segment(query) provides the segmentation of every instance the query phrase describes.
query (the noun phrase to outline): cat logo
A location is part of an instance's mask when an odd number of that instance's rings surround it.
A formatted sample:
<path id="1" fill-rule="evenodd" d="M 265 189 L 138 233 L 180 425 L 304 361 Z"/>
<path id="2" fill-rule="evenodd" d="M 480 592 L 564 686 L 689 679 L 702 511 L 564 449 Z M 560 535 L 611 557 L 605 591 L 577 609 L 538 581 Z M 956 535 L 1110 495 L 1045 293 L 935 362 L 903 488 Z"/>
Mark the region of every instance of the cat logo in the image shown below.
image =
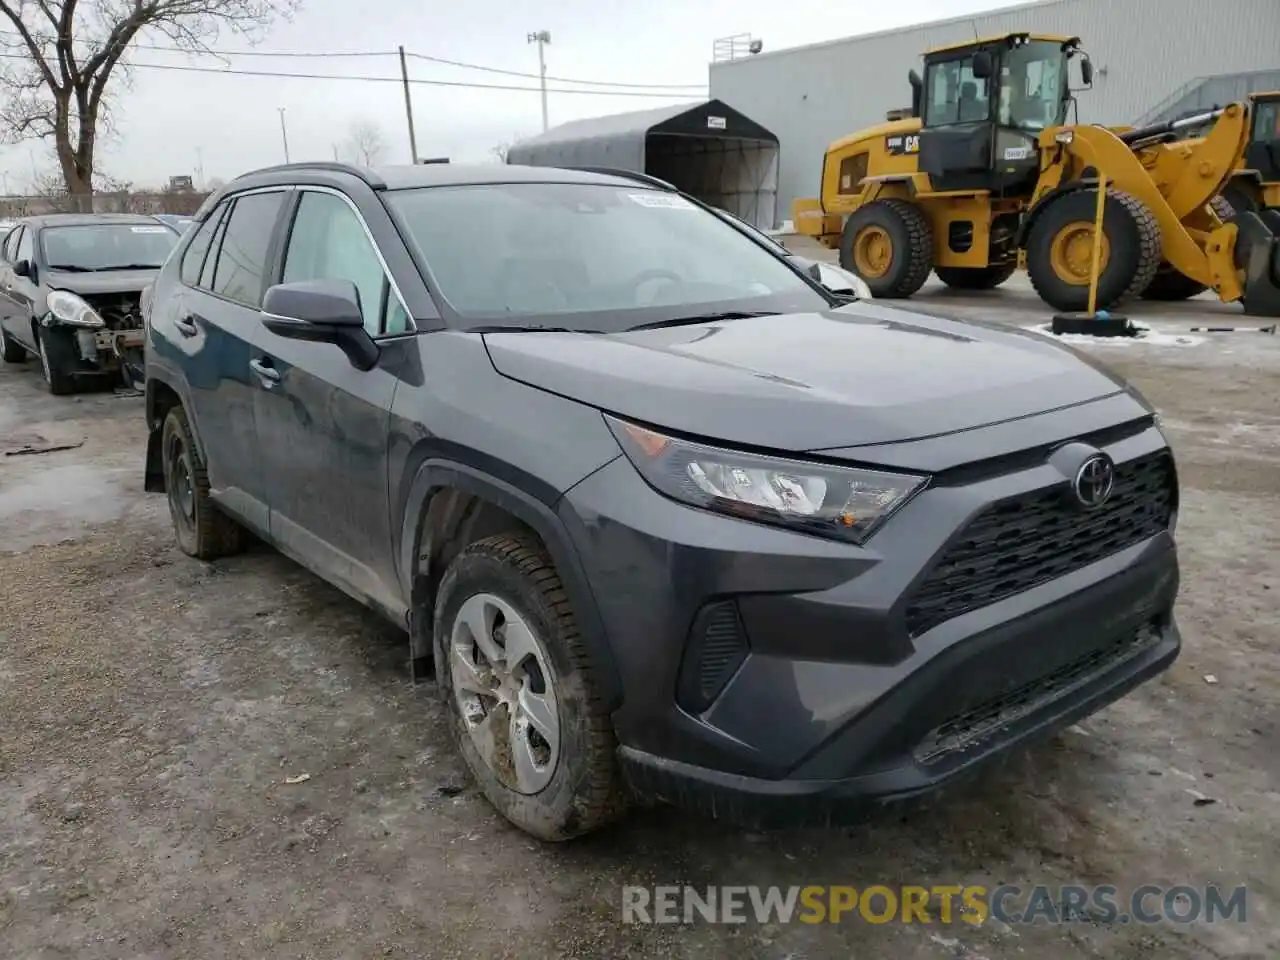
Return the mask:
<path id="1" fill-rule="evenodd" d="M 893 156 L 913 155 L 919 153 L 919 135 L 914 133 L 909 135 L 893 135 L 886 137 L 885 147 L 888 154 Z"/>

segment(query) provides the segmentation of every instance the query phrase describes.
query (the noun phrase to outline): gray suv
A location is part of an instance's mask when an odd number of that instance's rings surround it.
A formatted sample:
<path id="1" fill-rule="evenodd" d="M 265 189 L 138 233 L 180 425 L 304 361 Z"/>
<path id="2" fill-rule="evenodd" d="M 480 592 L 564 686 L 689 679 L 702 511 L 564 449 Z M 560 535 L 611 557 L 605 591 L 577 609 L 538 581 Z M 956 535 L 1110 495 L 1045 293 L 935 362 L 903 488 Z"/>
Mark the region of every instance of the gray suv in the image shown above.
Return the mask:
<path id="1" fill-rule="evenodd" d="M 835 296 L 776 250 L 679 192 L 608 174 L 540 168 L 435 165 L 369 170 L 307 163 L 243 175 L 207 201 L 157 278 L 146 316 L 147 489 L 166 492 L 180 548 L 206 560 L 240 549 L 249 530 L 407 631 L 415 676 L 434 671 L 459 750 L 493 806 L 527 832 L 550 841 L 586 833 L 619 816 L 631 798 L 668 801 L 751 826 L 848 821 L 949 783 L 1015 748 L 1094 712 L 1167 667 L 1178 654 L 1175 463 L 1150 407 L 1125 383 L 1074 352 L 1034 335 Z"/>

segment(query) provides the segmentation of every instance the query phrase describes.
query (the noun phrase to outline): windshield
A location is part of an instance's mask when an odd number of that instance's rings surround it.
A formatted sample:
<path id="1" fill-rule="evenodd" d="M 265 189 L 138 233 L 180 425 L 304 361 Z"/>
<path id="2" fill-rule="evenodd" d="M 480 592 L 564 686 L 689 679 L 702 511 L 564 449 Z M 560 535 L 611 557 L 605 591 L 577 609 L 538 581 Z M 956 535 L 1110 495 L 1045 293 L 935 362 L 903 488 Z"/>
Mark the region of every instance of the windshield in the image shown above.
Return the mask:
<path id="1" fill-rule="evenodd" d="M 1067 56 L 1058 43 L 1046 41 L 1031 41 L 1020 46 L 1011 48 L 1003 55 L 999 96 L 1000 125 L 1035 131 L 1063 124 L 1066 118 Z"/>
<path id="2" fill-rule="evenodd" d="M 592 184 L 513 183 L 411 189 L 385 195 L 421 254 L 442 297 L 461 320 L 460 326 L 552 326 L 587 332 L 611 332 L 698 315 L 731 312 L 791 312 L 826 309 L 828 301 L 777 256 L 719 218 L 678 195 L 641 187 Z"/>
<path id="3" fill-rule="evenodd" d="M 46 264 L 51 269 L 65 269 L 85 271 L 104 271 L 127 268 L 160 268 L 180 237 L 175 231 L 161 224 L 106 223 L 47 227 L 41 231 L 40 238 Z"/>

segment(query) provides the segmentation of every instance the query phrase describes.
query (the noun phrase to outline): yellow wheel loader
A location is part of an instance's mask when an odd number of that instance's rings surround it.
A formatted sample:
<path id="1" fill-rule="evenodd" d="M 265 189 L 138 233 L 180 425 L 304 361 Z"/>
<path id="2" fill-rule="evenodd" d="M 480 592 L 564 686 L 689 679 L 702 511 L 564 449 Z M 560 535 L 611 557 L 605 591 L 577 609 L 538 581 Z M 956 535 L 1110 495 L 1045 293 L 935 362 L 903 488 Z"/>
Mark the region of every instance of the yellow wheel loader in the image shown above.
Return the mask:
<path id="1" fill-rule="evenodd" d="M 842 266 L 861 275 L 877 298 L 907 298 L 919 290 L 932 270 L 951 287 L 989 290 L 1013 274 L 1022 255 L 1030 280 L 1043 300 L 1059 311 L 1080 311 L 1088 306 L 1094 226 L 1100 179 L 1106 182 L 1097 305 L 1101 309 L 1135 296 L 1174 300 L 1212 287 L 1224 301 L 1244 300 L 1249 312 L 1280 313 L 1280 252 L 1271 228 L 1255 213 L 1238 212 L 1226 223 L 1227 208 L 1215 199 L 1242 160 L 1249 138 L 1249 107 L 1238 103 L 1194 118 L 1138 129 L 1066 124 L 1074 99 L 1068 82 L 1070 62 L 1078 58 L 1084 87 L 1091 85 L 1093 70 L 1076 37 L 1018 33 L 932 50 L 925 54 L 923 79 L 912 70 L 913 105 L 909 113 L 895 110 L 886 122 L 833 143 L 824 157 L 820 196 L 793 203 L 795 229 L 839 251 Z M 1200 139 L 1182 139 L 1187 131 L 1213 125 Z"/>
<path id="2" fill-rule="evenodd" d="M 1280 91 L 1250 94 L 1249 98 L 1252 117 L 1251 135 L 1243 162 L 1223 191 L 1223 196 L 1236 211 L 1280 210 Z"/>

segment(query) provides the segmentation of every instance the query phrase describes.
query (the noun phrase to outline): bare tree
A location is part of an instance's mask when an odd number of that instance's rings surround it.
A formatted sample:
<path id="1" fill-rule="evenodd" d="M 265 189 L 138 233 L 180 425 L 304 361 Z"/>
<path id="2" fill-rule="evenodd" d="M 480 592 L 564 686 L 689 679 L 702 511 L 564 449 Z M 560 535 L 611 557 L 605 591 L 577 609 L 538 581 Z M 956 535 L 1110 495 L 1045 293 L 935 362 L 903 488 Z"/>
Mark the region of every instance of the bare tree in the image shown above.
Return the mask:
<path id="1" fill-rule="evenodd" d="M 51 140 L 65 187 L 75 209 L 89 210 L 92 202 L 97 143 L 109 120 L 109 101 L 114 79 L 127 76 L 129 48 L 147 34 L 193 53 L 210 53 L 208 45 L 224 27 L 236 34 L 255 39 L 275 18 L 292 14 L 302 0 L 0 0 L 0 25 L 7 20 L 13 29 L 0 33 L 0 51 L 4 58 L 0 71 L 0 91 L 7 102 L 0 108 L 0 134 L 10 141 Z"/>
<path id="2" fill-rule="evenodd" d="M 505 164 L 507 160 L 507 155 L 511 145 L 508 141 L 495 145 L 489 151 L 499 164 Z"/>
<path id="3" fill-rule="evenodd" d="M 352 124 L 347 138 L 346 149 L 358 164 L 365 166 L 374 166 L 382 156 L 385 144 L 381 128 L 374 122 L 367 120 L 359 120 Z"/>

